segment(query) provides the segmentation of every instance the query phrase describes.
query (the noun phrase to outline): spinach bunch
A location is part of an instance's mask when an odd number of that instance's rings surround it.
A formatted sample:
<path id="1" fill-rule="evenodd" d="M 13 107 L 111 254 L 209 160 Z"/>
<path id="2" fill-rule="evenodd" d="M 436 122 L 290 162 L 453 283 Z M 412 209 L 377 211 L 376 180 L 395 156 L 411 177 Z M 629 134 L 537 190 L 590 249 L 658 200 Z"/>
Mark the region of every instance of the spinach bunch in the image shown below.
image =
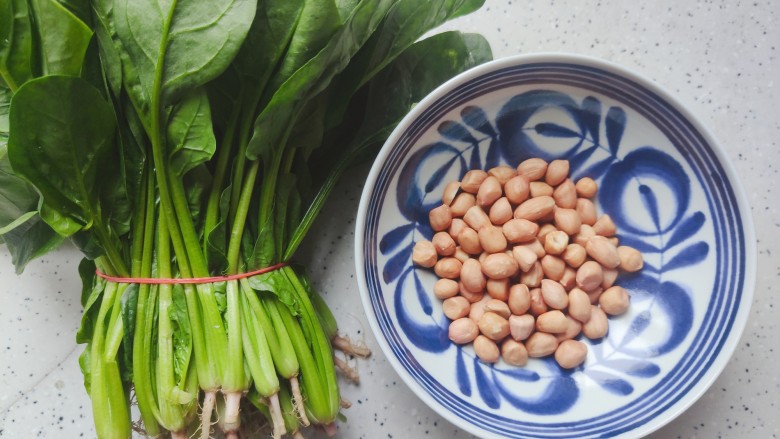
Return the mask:
<path id="1" fill-rule="evenodd" d="M 445 79 L 490 58 L 490 48 L 481 36 L 451 32 L 419 38 L 446 20 L 477 10 L 483 0 L 172 0 L 0 0 L 0 238 L 10 251 L 18 272 L 31 260 L 70 240 L 86 255 L 80 266 L 84 312 L 77 339 L 87 346 L 80 360 L 99 438 L 127 438 L 131 435 L 130 392 L 134 391 L 146 434 L 184 437 L 197 430 L 208 438 L 214 413 L 228 438 L 239 435 L 242 396 L 270 421 L 276 438 L 310 424 L 330 426 L 339 415 L 340 400 L 331 344 L 337 332 L 334 317 L 307 281 L 302 267 L 289 265 L 246 279 L 193 284 L 118 283 L 96 275 L 96 269 L 110 276 L 141 278 L 196 278 L 245 272 L 290 261 L 341 174 L 358 161 L 369 159 L 412 105 Z"/>

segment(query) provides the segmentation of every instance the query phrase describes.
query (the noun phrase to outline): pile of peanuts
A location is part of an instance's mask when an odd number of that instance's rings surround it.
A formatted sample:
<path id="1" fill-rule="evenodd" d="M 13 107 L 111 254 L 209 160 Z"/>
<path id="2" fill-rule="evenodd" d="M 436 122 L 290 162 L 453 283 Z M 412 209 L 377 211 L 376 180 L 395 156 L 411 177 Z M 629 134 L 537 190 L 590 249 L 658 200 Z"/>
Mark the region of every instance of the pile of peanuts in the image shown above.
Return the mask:
<path id="1" fill-rule="evenodd" d="M 525 366 L 530 357 L 543 357 L 553 354 L 558 364 L 567 369 L 579 366 L 587 356 L 587 346 L 576 338 L 581 334 L 590 339 L 605 337 L 608 330 L 608 315 L 619 315 L 627 311 L 630 297 L 624 288 L 614 285 L 619 270 L 634 272 L 643 268 L 643 257 L 637 249 L 618 245 L 615 225 L 607 213 L 599 217 L 592 199 L 599 188 L 593 179 L 585 177 L 574 183 L 569 177 L 569 162 L 563 159 L 549 162 L 532 157 L 516 167 L 500 166 L 487 170 L 469 170 L 460 182 L 451 182 L 445 187 L 441 205 L 430 211 L 429 218 L 434 234 L 431 241 L 423 240 L 415 243 L 412 255 L 413 263 L 423 267 L 432 267 L 438 278 L 433 289 L 435 296 L 443 301 L 443 312 L 450 319 L 449 338 L 456 344 L 472 344 L 477 357 L 485 363 L 496 363 L 501 357 L 508 365 Z"/>

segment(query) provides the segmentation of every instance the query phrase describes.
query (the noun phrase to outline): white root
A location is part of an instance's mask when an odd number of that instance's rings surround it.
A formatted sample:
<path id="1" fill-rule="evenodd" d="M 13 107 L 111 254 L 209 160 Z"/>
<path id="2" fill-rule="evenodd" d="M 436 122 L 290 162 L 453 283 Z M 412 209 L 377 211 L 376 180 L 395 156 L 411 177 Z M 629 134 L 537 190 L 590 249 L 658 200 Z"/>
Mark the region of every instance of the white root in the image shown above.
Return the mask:
<path id="1" fill-rule="evenodd" d="M 209 391 L 205 393 L 201 417 L 201 439 L 209 439 L 211 432 L 211 416 L 215 406 L 216 400 L 216 391 Z"/>
<path id="2" fill-rule="evenodd" d="M 240 403 L 242 396 L 242 392 L 229 392 L 224 395 L 225 399 L 225 406 L 224 419 L 222 423 L 222 429 L 227 434 L 238 431 L 240 427 Z"/>
<path id="3" fill-rule="evenodd" d="M 332 340 L 332 345 L 334 349 L 342 351 L 346 354 L 361 358 L 368 358 L 371 354 L 370 348 L 361 343 L 353 343 L 349 337 L 336 335 Z"/>
<path id="4" fill-rule="evenodd" d="M 347 362 L 338 357 L 339 356 L 334 355 L 333 360 L 336 367 L 350 380 L 356 384 L 360 384 L 360 377 L 356 370 L 350 366 Z"/>
<path id="5" fill-rule="evenodd" d="M 299 431 L 294 431 L 296 432 L 292 433 L 292 438 L 295 439 L 306 439 L 304 435 Z"/>
<path id="6" fill-rule="evenodd" d="M 171 439 L 185 439 L 189 438 L 186 431 L 182 430 L 183 431 L 175 431 L 171 432 Z"/>
<path id="7" fill-rule="evenodd" d="M 299 383 L 297 376 L 293 376 L 289 381 L 291 385 L 292 395 L 294 407 L 297 414 L 299 420 L 303 426 L 309 426 L 310 422 L 306 414 L 302 396 Z"/>
<path id="8" fill-rule="evenodd" d="M 286 429 L 282 415 L 279 401 L 278 393 L 273 395 L 268 398 L 270 403 L 269 408 L 272 420 L 273 428 L 273 439 L 280 439 L 282 435 L 286 434 Z"/>
<path id="9" fill-rule="evenodd" d="M 352 404 L 349 400 L 343 398 L 343 397 L 341 398 L 340 399 L 340 404 L 341 408 L 347 409 L 351 408 Z"/>

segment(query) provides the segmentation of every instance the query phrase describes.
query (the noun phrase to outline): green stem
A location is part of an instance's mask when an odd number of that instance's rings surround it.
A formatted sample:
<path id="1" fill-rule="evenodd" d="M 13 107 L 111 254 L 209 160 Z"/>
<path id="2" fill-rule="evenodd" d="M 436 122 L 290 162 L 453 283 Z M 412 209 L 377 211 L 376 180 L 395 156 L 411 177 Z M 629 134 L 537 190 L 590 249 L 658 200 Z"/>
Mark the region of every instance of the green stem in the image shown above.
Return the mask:
<path id="1" fill-rule="evenodd" d="M 242 189 L 231 230 L 228 248 L 228 274 L 237 274 L 239 267 L 239 258 L 240 254 L 242 237 L 251 201 L 256 179 L 259 169 L 259 161 L 255 159 L 252 163 Z"/>
<path id="2" fill-rule="evenodd" d="M 15 80 L 13 78 L 8 70 L 4 68 L 0 68 L 0 75 L 13 94 L 15 94 L 19 87 Z"/>
<path id="3" fill-rule="evenodd" d="M 244 349 L 246 353 L 245 357 L 253 382 L 253 386 L 262 396 L 267 397 L 278 392 L 279 388 L 279 381 L 274 369 L 271 352 L 266 333 L 250 306 L 248 296 L 256 294 L 253 290 L 249 289 L 242 282 L 241 295 L 243 317 L 248 330 L 243 332 Z"/>

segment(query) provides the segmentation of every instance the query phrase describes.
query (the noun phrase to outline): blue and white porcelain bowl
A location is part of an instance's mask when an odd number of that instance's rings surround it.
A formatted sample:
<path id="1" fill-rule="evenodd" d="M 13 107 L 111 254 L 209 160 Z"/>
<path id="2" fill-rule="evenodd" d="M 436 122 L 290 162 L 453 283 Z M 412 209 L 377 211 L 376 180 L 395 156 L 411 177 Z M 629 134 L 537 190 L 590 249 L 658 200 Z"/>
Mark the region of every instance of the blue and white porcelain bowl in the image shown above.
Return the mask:
<path id="1" fill-rule="evenodd" d="M 745 325 L 755 284 L 755 239 L 746 198 L 726 155 L 708 130 L 672 96 L 647 80 L 616 65 L 583 56 L 543 54 L 500 59 L 461 74 L 428 95 L 396 128 L 376 159 L 363 193 L 356 228 L 356 264 L 364 308 L 379 344 L 399 375 L 422 400 L 451 422 L 481 437 L 640 437 L 657 429 L 681 413 L 703 394 L 728 362 Z M 427 213 L 439 203 L 444 184 L 461 178 L 468 169 L 516 164 L 530 157 L 569 159 L 573 177 L 592 176 L 599 184 L 597 208 L 614 218 L 621 242 L 643 251 L 646 267 L 637 275 L 622 275 L 617 282 L 630 292 L 631 304 L 628 314 L 611 318 L 608 336 L 597 342 L 582 339 L 590 348 L 585 363 L 572 371 L 562 369 L 551 359 L 531 359 L 526 368 L 480 363 L 471 347 L 460 347 L 448 341 L 448 321 L 431 289 L 437 277 L 429 270 L 413 266 L 410 257 L 414 241 L 432 238 Z"/>

